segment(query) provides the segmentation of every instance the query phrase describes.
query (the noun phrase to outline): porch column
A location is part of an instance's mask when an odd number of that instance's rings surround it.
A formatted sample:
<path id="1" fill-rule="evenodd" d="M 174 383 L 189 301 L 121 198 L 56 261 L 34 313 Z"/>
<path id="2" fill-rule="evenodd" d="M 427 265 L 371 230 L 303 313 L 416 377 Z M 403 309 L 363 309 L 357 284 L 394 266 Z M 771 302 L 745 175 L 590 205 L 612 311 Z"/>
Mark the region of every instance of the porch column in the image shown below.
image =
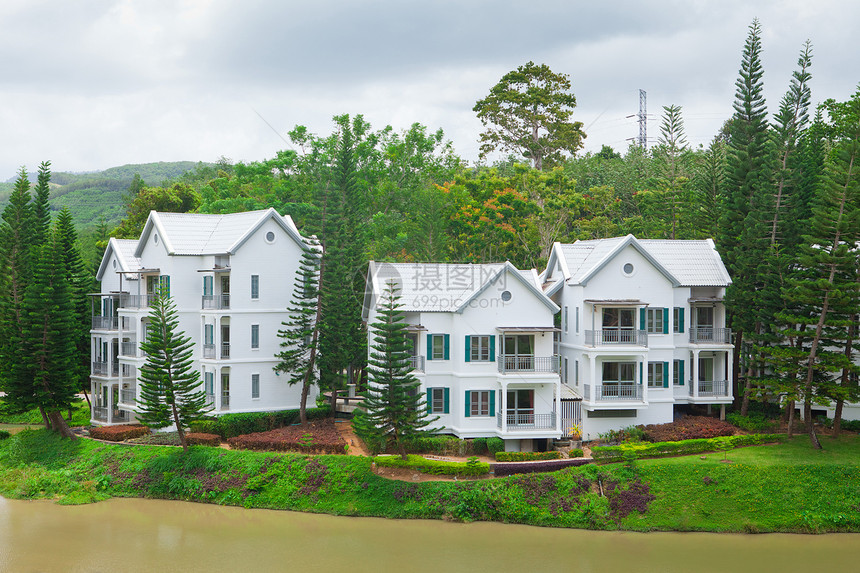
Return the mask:
<path id="1" fill-rule="evenodd" d="M 215 393 L 214 400 L 215 411 L 221 411 L 222 407 L 221 400 L 222 400 L 221 375 L 221 366 L 215 366 L 214 371 L 213 389 L 213 393 Z"/>
<path id="2" fill-rule="evenodd" d="M 500 409 L 501 415 L 501 421 L 502 423 L 501 430 L 503 433 L 507 432 L 507 382 L 502 380 L 501 384 Z"/>
<path id="3" fill-rule="evenodd" d="M 589 377 L 591 388 L 591 395 L 589 399 L 592 401 L 596 401 L 597 392 L 596 385 L 596 357 L 593 353 L 589 353 L 588 357 L 589 359 L 589 366 L 590 372 Z"/>
<path id="4" fill-rule="evenodd" d="M 693 349 L 692 372 L 692 378 L 691 383 L 693 386 L 693 397 L 698 399 L 699 393 L 699 387 L 698 380 L 699 376 L 698 367 L 699 350 L 696 348 Z"/>
<path id="5" fill-rule="evenodd" d="M 555 387 L 555 393 L 553 405 L 553 410 L 555 421 L 556 431 L 561 431 L 561 419 L 562 415 L 561 408 L 561 400 L 560 396 L 561 392 L 561 378 L 560 375 L 556 382 Z"/>
<path id="6" fill-rule="evenodd" d="M 733 371 L 733 348 L 726 352 L 726 363 L 725 367 L 726 377 L 726 395 L 729 397 L 733 397 L 734 391 L 734 381 L 732 377 Z"/>
<path id="7" fill-rule="evenodd" d="M 647 358 L 647 354 L 642 354 L 638 356 L 641 360 L 640 367 L 642 370 L 640 378 L 638 379 L 642 381 L 642 401 L 646 403 L 648 402 L 649 391 L 648 391 L 647 368 L 648 363 Z M 634 384 L 638 383 L 634 379 Z"/>

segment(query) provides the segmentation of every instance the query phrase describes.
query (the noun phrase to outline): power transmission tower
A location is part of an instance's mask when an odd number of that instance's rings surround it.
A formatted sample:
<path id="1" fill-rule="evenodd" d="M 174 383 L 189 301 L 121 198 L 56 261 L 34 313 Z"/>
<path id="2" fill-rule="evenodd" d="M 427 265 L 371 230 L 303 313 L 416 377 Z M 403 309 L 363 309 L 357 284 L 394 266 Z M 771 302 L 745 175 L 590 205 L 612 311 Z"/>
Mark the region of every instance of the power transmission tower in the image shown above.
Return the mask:
<path id="1" fill-rule="evenodd" d="M 638 114 L 626 116 L 628 118 L 638 117 L 639 130 L 639 134 L 637 138 L 628 138 L 627 141 L 632 141 L 635 139 L 637 145 L 647 151 L 647 109 L 646 94 L 645 90 L 639 89 L 639 112 Z"/>

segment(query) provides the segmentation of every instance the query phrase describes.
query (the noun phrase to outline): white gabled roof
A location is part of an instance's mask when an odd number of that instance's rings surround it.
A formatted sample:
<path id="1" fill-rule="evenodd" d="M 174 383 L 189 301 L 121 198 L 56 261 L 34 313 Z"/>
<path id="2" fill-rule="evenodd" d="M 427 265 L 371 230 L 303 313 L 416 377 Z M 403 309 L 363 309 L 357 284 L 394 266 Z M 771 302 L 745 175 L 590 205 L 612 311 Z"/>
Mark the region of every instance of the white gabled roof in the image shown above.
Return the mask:
<path id="1" fill-rule="evenodd" d="M 524 270 L 516 269 L 510 262 L 481 264 L 417 263 L 391 263 L 370 261 L 367 289 L 365 296 L 365 318 L 372 302 L 378 300 L 390 281 L 395 281 L 398 286 L 403 312 L 463 312 L 470 302 L 492 285 L 505 273 L 522 283 L 553 311 L 557 313 L 558 307 L 541 291 L 538 275 L 534 269 Z"/>
<path id="2" fill-rule="evenodd" d="M 585 284 L 622 250 L 628 246 L 635 248 L 676 286 L 727 286 L 732 282 L 712 240 L 668 240 L 636 239 L 632 234 L 625 237 L 579 241 L 572 244 L 555 243 L 550 262 L 558 258 L 562 261 L 563 273 L 568 284 Z M 557 290 L 557 283 L 553 281 L 543 287 L 553 291 Z"/>
<path id="3" fill-rule="evenodd" d="M 139 256 L 150 234 L 155 230 L 170 255 L 215 255 L 235 253 L 254 232 L 266 221 L 271 219 L 277 222 L 291 238 L 304 248 L 306 247 L 293 221 L 288 215 L 280 216 L 275 209 L 271 209 L 237 213 L 219 214 L 168 213 L 152 211 L 142 232 L 134 255 Z"/>
<path id="4" fill-rule="evenodd" d="M 138 271 L 143 268 L 141 261 L 135 254 L 139 240 L 131 239 L 122 239 L 110 238 L 98 270 L 96 276 L 97 280 L 102 280 L 109 259 L 115 252 L 119 267 L 117 271 L 130 272 Z"/>

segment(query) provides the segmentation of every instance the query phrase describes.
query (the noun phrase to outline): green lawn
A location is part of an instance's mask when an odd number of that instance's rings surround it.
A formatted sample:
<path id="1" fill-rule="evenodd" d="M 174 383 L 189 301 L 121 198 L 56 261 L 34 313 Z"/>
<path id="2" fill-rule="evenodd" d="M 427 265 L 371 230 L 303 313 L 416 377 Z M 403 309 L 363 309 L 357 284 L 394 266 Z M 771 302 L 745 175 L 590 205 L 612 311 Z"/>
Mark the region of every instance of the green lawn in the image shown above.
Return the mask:
<path id="1" fill-rule="evenodd" d="M 354 456 L 313 456 L 225 450 L 197 445 L 184 454 L 179 448 L 109 445 L 82 438 L 71 443 L 43 430 L 25 431 L 0 442 L 0 496 L 29 499 L 48 498 L 64 503 L 88 503 L 112 496 L 177 499 L 220 504 L 361 516 L 495 521 L 545 526 L 605 529 L 707 531 L 791 532 L 860 531 L 860 437 L 853 433 L 836 441 L 824 438 L 824 452 L 813 451 L 803 435 L 785 444 L 744 448 L 728 452 L 729 463 L 722 461 L 724 453 L 636 461 L 632 467 L 620 463 L 570 468 L 552 473 L 473 481 L 414 483 L 388 480 L 373 474 L 369 458 Z"/>
<path id="2" fill-rule="evenodd" d="M 24 413 L 14 414 L 9 414 L 5 412 L 3 408 L 4 404 L 2 398 L 0 398 L 0 424 L 29 424 L 43 426 L 43 421 L 40 412 L 36 409 Z M 90 424 L 90 412 L 89 407 L 85 401 L 81 401 L 73 404 L 71 421 L 67 412 L 62 413 L 71 426 L 82 426 Z"/>

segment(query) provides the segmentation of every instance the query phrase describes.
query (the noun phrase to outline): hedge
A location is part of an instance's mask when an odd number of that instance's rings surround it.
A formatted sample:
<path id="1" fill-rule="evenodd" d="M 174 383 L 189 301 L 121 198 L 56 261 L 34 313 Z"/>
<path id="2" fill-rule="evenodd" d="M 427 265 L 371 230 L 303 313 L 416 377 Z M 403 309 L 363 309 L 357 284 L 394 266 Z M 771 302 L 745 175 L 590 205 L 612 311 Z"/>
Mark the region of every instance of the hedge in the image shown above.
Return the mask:
<path id="1" fill-rule="evenodd" d="M 346 454 L 346 449 L 345 444 L 334 444 L 312 443 L 308 444 L 297 442 L 286 441 L 282 439 L 273 439 L 264 435 L 253 434 L 230 438 L 226 441 L 232 449 L 237 449 L 265 451 L 281 451 L 300 452 L 310 454 Z"/>
<path id="2" fill-rule="evenodd" d="M 547 460 L 562 459 L 562 454 L 558 451 L 548 451 L 546 452 L 497 452 L 495 455 L 495 460 L 499 462 L 510 462 L 533 461 Z"/>
<path id="3" fill-rule="evenodd" d="M 431 460 L 415 455 L 408 455 L 408 459 L 404 460 L 399 456 L 379 456 L 372 458 L 378 467 L 408 468 L 423 473 L 438 475 L 449 475 L 474 477 L 488 474 L 490 470 L 489 464 L 475 460 L 464 462 L 452 462 L 437 460 Z"/>
<path id="4" fill-rule="evenodd" d="M 193 433 L 200 433 L 217 434 L 223 439 L 233 438 L 242 435 L 263 432 L 281 427 L 298 423 L 300 418 L 298 409 L 272 412 L 259 412 L 226 414 L 216 418 L 192 422 L 189 427 Z M 330 408 L 326 406 L 319 408 L 307 408 L 306 413 L 308 421 L 327 417 L 330 412 Z"/>
<path id="5" fill-rule="evenodd" d="M 186 434 L 186 440 L 189 445 L 194 445 L 219 446 L 221 442 L 221 437 L 216 434 L 191 432 L 191 433 Z"/>
<path id="6" fill-rule="evenodd" d="M 583 449 L 579 448 L 574 448 L 576 449 L 571 449 L 568 453 L 569 458 L 581 458 L 585 455 Z"/>
<path id="7" fill-rule="evenodd" d="M 6 439 L 10 437 L 11 435 L 11 433 L 7 431 L 3 430 L 0 430 L 0 440 Z"/>
<path id="8" fill-rule="evenodd" d="M 498 452 L 504 451 L 504 440 L 498 437 L 492 437 L 487 439 L 487 447 L 489 455 L 493 455 Z"/>
<path id="9" fill-rule="evenodd" d="M 727 436 L 704 439 L 697 439 L 672 442 L 642 443 L 627 443 L 616 446 L 597 446 L 592 449 L 592 456 L 596 461 L 609 462 L 619 461 L 625 459 L 625 455 L 633 454 L 636 458 L 650 458 L 697 454 L 697 453 L 717 451 L 721 449 L 785 441 L 785 435 L 779 434 L 754 434 L 750 435 Z"/>
<path id="10" fill-rule="evenodd" d="M 573 467 L 585 465 L 591 463 L 592 459 L 581 458 L 579 459 L 568 459 L 548 460 L 524 463 L 512 462 L 514 463 L 497 463 L 493 465 L 493 469 L 495 477 L 500 477 L 518 474 L 552 472 L 568 467 Z"/>
<path id="11" fill-rule="evenodd" d="M 137 438 L 149 434 L 150 430 L 148 427 L 140 425 L 119 425 L 115 426 L 92 427 L 89 432 L 91 438 L 107 441 L 116 442 L 121 442 L 133 438 Z"/>

